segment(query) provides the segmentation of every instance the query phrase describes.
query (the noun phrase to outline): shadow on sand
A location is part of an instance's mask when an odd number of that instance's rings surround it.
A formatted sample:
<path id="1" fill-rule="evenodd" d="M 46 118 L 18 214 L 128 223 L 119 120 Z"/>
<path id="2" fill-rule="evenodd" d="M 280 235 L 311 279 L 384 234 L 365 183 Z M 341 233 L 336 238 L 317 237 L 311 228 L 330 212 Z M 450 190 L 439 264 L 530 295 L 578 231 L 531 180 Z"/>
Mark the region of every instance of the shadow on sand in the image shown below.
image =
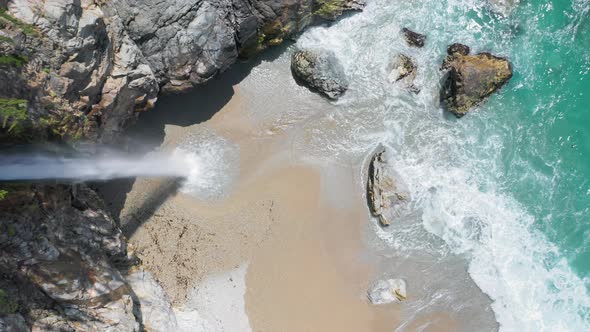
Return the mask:
<path id="1" fill-rule="evenodd" d="M 225 72 L 215 77 L 205 84 L 194 89 L 184 94 L 168 94 L 160 95 L 155 108 L 141 115 L 135 125 L 129 129 L 125 144 L 131 152 L 142 155 L 152 151 L 160 146 L 164 140 L 166 125 L 173 125 L 185 127 L 204 122 L 210 119 L 230 101 L 234 94 L 233 86 L 239 83 L 246 78 L 253 68 L 263 62 L 275 60 L 294 43 L 289 42 L 266 51 L 261 55 L 253 59 L 236 63 Z M 153 192 L 147 193 L 143 204 L 121 220 L 119 216 L 125 204 L 127 194 L 131 191 L 135 178 L 89 183 L 91 187 L 96 190 L 106 203 L 109 211 L 123 230 L 124 234 L 129 238 L 171 196 L 175 194 L 180 187 L 181 179 L 171 179 L 158 189 Z"/>

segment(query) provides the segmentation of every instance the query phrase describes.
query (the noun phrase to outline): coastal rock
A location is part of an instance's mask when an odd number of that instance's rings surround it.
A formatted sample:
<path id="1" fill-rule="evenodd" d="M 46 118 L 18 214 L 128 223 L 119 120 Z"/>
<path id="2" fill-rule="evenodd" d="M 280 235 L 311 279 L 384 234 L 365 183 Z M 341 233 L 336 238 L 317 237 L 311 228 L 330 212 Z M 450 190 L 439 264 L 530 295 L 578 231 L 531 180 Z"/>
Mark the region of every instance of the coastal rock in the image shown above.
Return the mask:
<path id="1" fill-rule="evenodd" d="M 20 313 L 26 313 L 26 321 L 34 331 L 61 330 L 92 331 L 102 330 L 119 331 L 138 331 L 140 326 L 134 314 L 133 293 L 118 268 L 132 263 L 128 257 L 125 240 L 119 229 L 105 211 L 104 205 L 92 190 L 82 185 L 69 186 L 65 185 L 48 186 L 38 185 L 13 185 L 7 188 L 8 194 L 0 203 L 0 244 L 0 261 L 2 268 L 0 279 L 0 290 L 7 291 L 4 302 L 19 304 L 14 308 Z"/>
<path id="2" fill-rule="evenodd" d="M 23 317 L 19 314 L 4 314 L 0 313 L 0 331 L 9 332 L 28 332 L 29 329 Z"/>
<path id="3" fill-rule="evenodd" d="M 415 32 L 407 28 L 402 28 L 402 32 L 407 43 L 411 46 L 421 48 L 425 45 L 426 37 L 425 35 Z"/>
<path id="4" fill-rule="evenodd" d="M 340 16 L 346 11 L 361 11 L 365 6 L 365 2 L 357 0 L 319 0 L 314 3 L 316 8 L 313 12 L 320 17 L 327 20 L 334 20 Z"/>
<path id="5" fill-rule="evenodd" d="M 392 168 L 388 162 L 386 154 L 387 152 L 384 146 L 379 146 L 371 158 L 368 169 L 367 196 L 370 210 L 373 216 L 377 217 L 382 226 L 388 226 L 399 213 L 402 206 L 408 199 L 407 194 L 398 188 Z"/>
<path id="6" fill-rule="evenodd" d="M 512 64 L 505 58 L 495 56 L 489 53 L 480 53 L 476 55 L 469 55 L 469 47 L 459 44 L 453 44 L 448 49 L 448 57 L 443 61 L 442 69 L 448 69 L 440 95 L 441 100 L 446 108 L 458 117 L 462 117 L 474 107 L 478 105 L 494 92 L 504 85 L 512 76 Z"/>
<path id="7" fill-rule="evenodd" d="M 333 52 L 329 51 L 303 50 L 299 50 L 294 53 L 291 60 L 291 70 L 296 80 L 306 85 L 313 90 L 316 90 L 331 99 L 337 99 L 348 89 L 348 83 L 343 68 L 338 61 Z"/>
<path id="8" fill-rule="evenodd" d="M 406 282 L 402 279 L 389 279 L 387 280 L 380 280 L 370 289 L 368 293 L 368 297 L 371 303 L 376 305 L 392 303 L 393 302 L 399 303 L 407 299 Z"/>
<path id="9" fill-rule="evenodd" d="M 417 67 L 416 66 L 411 58 L 403 54 L 398 54 L 393 60 L 390 65 L 390 71 L 388 79 L 391 83 L 399 82 L 405 86 L 409 90 L 416 93 L 420 90 L 413 84 L 416 76 Z"/>
<path id="10" fill-rule="evenodd" d="M 13 83 L 0 86 L 0 99 L 15 99 L 28 101 L 19 119 L 19 130 L 0 128 L 0 141 L 18 142 L 35 139 L 78 140 L 82 138 L 111 144 L 143 112 L 153 107 L 161 90 L 167 92 L 181 92 L 203 83 L 227 69 L 241 56 L 246 57 L 256 54 L 268 47 L 277 45 L 311 25 L 334 19 L 347 11 L 361 10 L 365 4 L 358 0 L 217 0 L 213 1 L 191 0 L 158 1 L 154 0 L 105 1 L 81 0 L 48 0 L 44 1 L 12 0 L 1 4 L 7 10 L 0 19 L 0 80 Z"/>

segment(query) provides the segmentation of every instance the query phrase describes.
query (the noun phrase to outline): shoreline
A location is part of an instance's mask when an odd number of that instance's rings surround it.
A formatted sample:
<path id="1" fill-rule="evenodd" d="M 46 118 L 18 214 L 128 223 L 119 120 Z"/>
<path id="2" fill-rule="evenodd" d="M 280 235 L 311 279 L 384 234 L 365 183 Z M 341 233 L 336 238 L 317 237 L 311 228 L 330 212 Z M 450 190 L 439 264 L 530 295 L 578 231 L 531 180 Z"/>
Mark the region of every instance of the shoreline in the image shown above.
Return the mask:
<path id="1" fill-rule="evenodd" d="M 421 275 L 430 259 L 418 252 L 414 259 L 384 243 L 366 204 L 364 169 L 373 140 L 363 148 L 356 147 L 352 153 L 332 155 L 330 145 L 352 139 L 348 136 L 353 124 L 336 104 L 328 102 L 292 81 L 287 55 L 261 63 L 238 83 L 229 75 L 218 82 L 231 82 L 231 98 L 207 121 L 189 126 L 165 125 L 165 136 L 160 149 L 169 150 L 178 146 L 193 148 L 193 152 L 202 157 L 204 175 L 199 183 L 188 185 L 157 179 L 137 179 L 120 214 L 123 228 L 130 221 L 136 224 L 127 235 L 146 268 L 162 286 L 175 308 L 181 308 L 190 302 L 190 296 L 212 276 L 229 275 L 240 266 L 246 266 L 243 308 L 235 308 L 237 316 L 247 315 L 251 329 L 256 331 L 347 330 L 390 331 L 397 326 L 432 331 L 460 329 L 466 322 L 446 306 L 428 307 L 428 298 L 449 291 L 471 302 L 462 290 L 438 284 L 438 275 Z M 400 304 L 371 305 L 366 297 L 369 286 L 383 278 L 404 278 L 409 282 L 408 301 Z M 207 103 L 215 103 L 215 90 L 206 89 L 186 98 L 184 108 L 172 110 L 198 113 L 200 97 Z M 467 290 L 478 295 L 474 303 L 486 305 L 486 301 L 464 271 Z M 459 258 L 450 260 L 452 269 L 463 268 L 464 263 Z M 420 222 L 412 219 L 389 230 L 404 232 L 408 222 Z M 290 91 L 286 99 L 276 94 L 277 86 Z M 266 78 L 270 71 L 275 79 L 270 87 Z M 432 268 L 447 268 L 435 263 Z M 347 146 L 336 145 L 336 151 Z M 216 193 L 211 196 L 203 195 L 211 191 Z M 146 214 L 141 207 L 149 207 Z"/>

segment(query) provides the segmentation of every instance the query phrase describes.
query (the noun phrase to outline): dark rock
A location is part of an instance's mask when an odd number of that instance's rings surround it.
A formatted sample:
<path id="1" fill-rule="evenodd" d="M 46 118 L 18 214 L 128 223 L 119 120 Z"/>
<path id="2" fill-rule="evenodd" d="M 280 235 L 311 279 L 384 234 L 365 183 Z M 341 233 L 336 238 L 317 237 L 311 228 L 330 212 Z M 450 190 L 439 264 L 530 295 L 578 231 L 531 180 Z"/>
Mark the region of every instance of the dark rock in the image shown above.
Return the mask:
<path id="1" fill-rule="evenodd" d="M 343 68 L 338 61 L 333 52 L 329 51 L 303 50 L 299 50 L 294 53 L 291 60 L 291 69 L 294 76 L 297 81 L 303 83 L 311 89 L 319 92 L 331 99 L 337 99 L 348 89 L 348 83 Z"/>
<path id="2" fill-rule="evenodd" d="M 398 216 L 403 204 L 408 200 L 407 195 L 399 188 L 392 170 L 391 165 L 388 164 L 385 147 L 380 145 L 373 154 L 368 167 L 367 196 L 370 210 L 373 216 L 377 217 L 382 226 L 388 226 L 396 216 Z"/>
<path id="3" fill-rule="evenodd" d="M 495 56 L 489 53 L 480 53 L 476 55 L 468 55 L 469 47 L 459 44 L 454 44 L 449 47 L 449 54 L 443 63 L 442 69 L 448 69 L 449 71 L 446 76 L 441 91 L 440 97 L 446 109 L 454 114 L 458 117 L 462 117 L 474 107 L 478 105 L 494 92 L 507 83 L 512 76 L 512 64 L 505 58 Z"/>
<path id="4" fill-rule="evenodd" d="M 402 28 L 402 32 L 407 43 L 411 46 L 417 47 L 420 48 L 424 46 L 426 40 L 426 36 L 422 34 L 413 31 L 407 28 Z"/>
<path id="5" fill-rule="evenodd" d="M 462 55 L 468 55 L 470 52 L 470 48 L 467 46 L 463 44 L 458 43 L 454 43 L 447 48 L 447 51 L 448 55 L 453 55 L 456 53 Z"/>

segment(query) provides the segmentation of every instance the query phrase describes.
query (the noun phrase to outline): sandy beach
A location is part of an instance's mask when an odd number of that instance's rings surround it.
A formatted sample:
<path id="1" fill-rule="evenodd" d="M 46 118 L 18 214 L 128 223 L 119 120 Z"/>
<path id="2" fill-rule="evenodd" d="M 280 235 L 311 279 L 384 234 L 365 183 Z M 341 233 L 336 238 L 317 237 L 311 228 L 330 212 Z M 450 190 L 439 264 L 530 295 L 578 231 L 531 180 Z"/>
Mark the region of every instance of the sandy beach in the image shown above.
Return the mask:
<path id="1" fill-rule="evenodd" d="M 247 120 L 247 115 L 240 108 L 240 94 L 238 89 L 230 102 L 208 122 L 190 127 L 167 127 L 163 147 L 178 145 L 185 135 L 206 125 L 238 146 L 240 151 L 240 175 L 224 198 L 216 200 L 200 200 L 185 193 L 172 193 L 163 203 L 129 238 L 144 265 L 164 287 L 174 305 L 181 305 L 186 301 L 188 292 L 208 275 L 226 271 L 247 262 L 245 307 L 253 331 L 308 331 L 331 330 L 349 331 L 370 330 L 380 331 L 395 326 L 397 313 L 394 307 L 378 308 L 370 305 L 365 296 L 372 267 L 367 257 L 363 257 L 362 226 L 367 220 L 367 213 L 361 191 L 350 191 L 341 202 L 347 209 L 337 209 L 322 196 L 320 171 L 296 161 L 287 151 L 276 150 L 285 140 L 284 133 L 274 132 L 266 138 L 261 138 L 253 132 L 254 125 Z M 128 196 L 120 217 L 123 224 L 132 222 L 137 208 L 154 193 L 169 185 L 170 179 L 149 180 L 141 179 L 136 182 Z M 355 181 L 351 168 L 348 182 Z"/>

